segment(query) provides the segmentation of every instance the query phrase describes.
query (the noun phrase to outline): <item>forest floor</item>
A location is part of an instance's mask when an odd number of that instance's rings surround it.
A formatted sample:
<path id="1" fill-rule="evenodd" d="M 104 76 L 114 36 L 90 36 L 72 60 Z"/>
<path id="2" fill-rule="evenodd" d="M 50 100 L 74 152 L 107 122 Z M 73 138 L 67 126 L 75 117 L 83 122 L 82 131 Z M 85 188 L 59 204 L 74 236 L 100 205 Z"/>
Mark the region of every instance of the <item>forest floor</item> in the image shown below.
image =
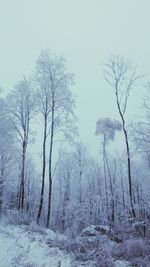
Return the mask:
<path id="1" fill-rule="evenodd" d="M 56 234 L 49 230 L 39 232 L 31 229 L 24 226 L 5 225 L 0 225 L 0 266 L 3 267 L 59 267 L 57 266 L 66 267 L 70 267 L 72 259 L 71 256 L 64 253 L 56 247 L 50 247 L 48 244 L 49 240 L 61 240 L 65 238 L 64 236 L 60 236 Z M 60 264 L 61 261 L 61 266 Z"/>
<path id="2" fill-rule="evenodd" d="M 66 236 L 55 233 L 51 230 L 47 230 L 34 224 L 28 226 L 6 225 L 0 222 L 0 267 L 79 267 L 108 266 L 122 267 L 131 266 L 127 260 L 120 259 L 113 261 L 108 265 L 104 265 L 101 260 L 96 265 L 95 259 L 88 258 L 88 255 L 86 255 L 86 259 L 81 255 L 86 254 L 90 254 L 91 249 L 86 252 L 84 246 L 85 245 L 78 247 L 79 241 L 75 243 L 69 243 L 71 242 Z M 103 249 L 107 249 L 105 245 Z"/>

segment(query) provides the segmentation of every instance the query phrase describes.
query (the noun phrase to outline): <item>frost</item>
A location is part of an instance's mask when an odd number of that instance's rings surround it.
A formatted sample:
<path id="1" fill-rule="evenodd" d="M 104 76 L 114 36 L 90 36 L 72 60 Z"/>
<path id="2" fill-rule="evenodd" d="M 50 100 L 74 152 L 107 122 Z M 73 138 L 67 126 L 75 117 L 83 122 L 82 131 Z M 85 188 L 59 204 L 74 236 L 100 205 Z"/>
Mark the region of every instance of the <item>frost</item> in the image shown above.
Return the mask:
<path id="1" fill-rule="evenodd" d="M 117 262 L 116 260 L 115 267 L 130 267 L 132 266 L 128 263 L 130 262 L 124 261 L 122 261 L 118 260 Z"/>
<path id="2" fill-rule="evenodd" d="M 46 234 L 49 238 L 58 239 L 60 236 L 49 230 L 45 230 L 45 235 L 42 233 L 38 231 L 38 233 L 32 232 L 30 226 L 30 231 L 27 230 L 27 227 L 10 226 L 10 225 L 5 226 L 0 224 L 0 259 L 1 257 L 0 266 L 3 267 L 21 267 L 19 266 L 26 267 L 48 267 L 52 266 L 54 267 L 58 267 L 61 262 L 61 267 L 71 267 L 72 260 L 70 256 L 61 251 L 56 247 L 50 247 L 46 244 L 46 240 L 45 236 Z M 32 227 L 33 229 L 33 224 Z"/>
<path id="3" fill-rule="evenodd" d="M 108 234 L 110 230 L 110 227 L 108 226 L 99 225 L 95 226 L 93 225 L 91 225 L 82 230 L 81 235 L 82 236 L 94 236 L 98 234 L 98 233 L 101 234 Z"/>

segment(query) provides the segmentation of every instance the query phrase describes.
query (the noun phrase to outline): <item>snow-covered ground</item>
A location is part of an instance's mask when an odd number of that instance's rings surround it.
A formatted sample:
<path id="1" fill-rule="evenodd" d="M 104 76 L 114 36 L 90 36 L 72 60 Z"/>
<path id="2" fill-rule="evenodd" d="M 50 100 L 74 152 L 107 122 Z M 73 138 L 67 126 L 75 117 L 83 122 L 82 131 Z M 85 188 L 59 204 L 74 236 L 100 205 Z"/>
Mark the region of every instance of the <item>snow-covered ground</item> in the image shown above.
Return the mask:
<path id="1" fill-rule="evenodd" d="M 72 267 L 72 258 L 68 255 L 59 250 L 57 247 L 50 247 L 46 244 L 47 238 L 54 239 L 61 238 L 61 236 L 55 235 L 52 231 L 48 230 L 42 233 L 38 233 L 33 231 L 28 230 L 24 227 L 6 225 L 0 225 L 0 267 L 59 267 L 57 266 L 66 267 Z"/>
<path id="2" fill-rule="evenodd" d="M 117 260 L 115 265 L 117 265 L 114 267 L 133 267 L 129 264 L 130 263 L 126 261 L 122 261 L 118 260 L 118 262 Z"/>
<path id="3" fill-rule="evenodd" d="M 29 226 L 23 226 L 7 225 L 0 223 L 0 267 L 82 267 L 91 267 L 90 262 L 81 262 L 81 263 L 74 261 L 73 254 L 66 253 L 65 250 L 61 250 L 57 247 L 58 243 L 63 241 L 64 243 L 68 241 L 66 236 L 57 234 L 50 230 L 47 230 L 38 226 L 34 223 Z M 120 261 L 116 261 L 116 267 L 124 267 L 129 266 L 127 262 Z"/>

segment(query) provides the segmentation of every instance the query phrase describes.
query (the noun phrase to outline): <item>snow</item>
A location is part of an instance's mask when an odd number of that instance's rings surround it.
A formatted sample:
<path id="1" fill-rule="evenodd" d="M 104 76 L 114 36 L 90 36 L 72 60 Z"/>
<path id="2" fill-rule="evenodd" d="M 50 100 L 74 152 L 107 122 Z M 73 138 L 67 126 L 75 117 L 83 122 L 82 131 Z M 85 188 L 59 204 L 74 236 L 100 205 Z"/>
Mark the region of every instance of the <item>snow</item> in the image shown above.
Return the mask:
<path id="1" fill-rule="evenodd" d="M 115 267 L 130 267 L 132 266 L 128 263 L 130 262 L 124 261 L 118 260 L 117 262 L 116 260 Z"/>
<path id="2" fill-rule="evenodd" d="M 95 226 L 93 225 L 91 225 L 87 227 L 82 230 L 82 234 L 86 234 L 89 233 L 93 235 L 95 235 Z"/>
<path id="3" fill-rule="evenodd" d="M 87 227 L 82 230 L 81 235 L 98 235 L 96 234 L 101 233 L 105 234 L 103 233 L 107 234 L 110 230 L 110 227 L 109 226 L 99 225 L 94 226 L 96 225 L 91 225 Z"/>
<path id="4" fill-rule="evenodd" d="M 57 234 L 50 230 L 41 227 L 34 223 L 29 226 L 23 226 L 7 225 L 0 223 L 0 267 L 74 267 L 81 267 L 83 266 L 88 267 L 92 267 L 94 262 L 90 261 L 83 262 L 75 261 L 73 254 L 68 254 L 63 250 L 58 249 L 58 243 L 62 241 L 65 242 L 69 241 L 66 236 Z M 131 265 L 126 261 L 121 261 L 117 260 L 114 267 L 126 267 Z M 87 230 L 94 230 L 94 226 Z"/>
<path id="5" fill-rule="evenodd" d="M 12 266 L 17 267 L 58 267 L 61 261 L 61 267 L 71 267 L 72 258 L 68 255 L 61 251 L 56 247 L 50 247 L 46 244 L 46 240 L 49 238 L 55 239 L 61 237 L 49 230 L 45 230 L 45 234 L 34 232 L 28 231 L 25 227 L 21 226 L 14 226 L 6 225 L 8 226 L 0 225 L 0 267 L 8 267 Z"/>

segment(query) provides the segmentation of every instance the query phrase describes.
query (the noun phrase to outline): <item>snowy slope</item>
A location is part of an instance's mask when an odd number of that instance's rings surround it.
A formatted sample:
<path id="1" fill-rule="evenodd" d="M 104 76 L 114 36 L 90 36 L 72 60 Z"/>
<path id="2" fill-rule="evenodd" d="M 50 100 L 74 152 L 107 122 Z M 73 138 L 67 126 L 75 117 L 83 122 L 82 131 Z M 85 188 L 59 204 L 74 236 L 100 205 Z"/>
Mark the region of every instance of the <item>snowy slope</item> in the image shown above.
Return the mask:
<path id="1" fill-rule="evenodd" d="M 5 225 L 0 222 L 0 267 L 84 267 L 92 267 L 94 263 L 90 261 L 86 262 L 75 261 L 74 258 L 73 253 L 67 254 L 64 250 L 60 250 L 57 245 L 63 241 L 64 243 L 69 242 L 66 236 L 57 234 L 50 230 L 46 230 L 45 228 L 40 227 L 34 223 L 29 226 L 25 226 Z M 116 261 L 115 267 L 124 267 L 129 266 L 128 262 L 122 261 Z"/>
<path id="2" fill-rule="evenodd" d="M 60 237 L 56 235 L 51 231 L 47 229 L 44 234 L 40 233 L 33 232 L 28 230 L 24 227 L 14 226 L 6 225 L 8 226 L 0 225 L 0 267 L 21 267 L 19 266 L 26 267 L 57 267 L 59 266 L 64 267 L 68 267 L 72 266 L 72 261 L 71 257 L 65 254 L 56 247 L 50 248 L 46 243 L 47 238 L 55 239 Z"/>

